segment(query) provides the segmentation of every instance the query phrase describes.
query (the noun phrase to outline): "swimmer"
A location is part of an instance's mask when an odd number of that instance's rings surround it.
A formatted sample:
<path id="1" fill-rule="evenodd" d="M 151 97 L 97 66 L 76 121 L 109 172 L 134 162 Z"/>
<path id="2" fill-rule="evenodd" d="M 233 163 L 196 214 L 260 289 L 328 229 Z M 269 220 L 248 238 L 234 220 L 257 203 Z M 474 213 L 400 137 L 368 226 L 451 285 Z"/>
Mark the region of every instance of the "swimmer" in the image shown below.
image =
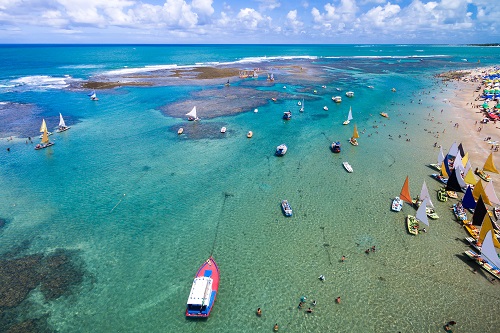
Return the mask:
<path id="1" fill-rule="evenodd" d="M 279 327 L 277 323 L 273 326 L 275 327 L 273 329 L 275 332 L 278 331 Z"/>
<path id="2" fill-rule="evenodd" d="M 344 262 L 346 258 L 345 258 L 344 254 L 341 258 L 341 262 Z"/>
<path id="3" fill-rule="evenodd" d="M 324 275 L 320 275 L 319 278 L 319 280 L 324 281 L 325 281 L 325 276 Z"/>
<path id="4" fill-rule="evenodd" d="M 305 311 L 308 313 L 312 313 L 313 311 L 310 307 Z"/>
<path id="5" fill-rule="evenodd" d="M 256 312 L 256 315 L 260 317 L 262 314 L 261 308 L 258 308 Z"/>
<path id="6" fill-rule="evenodd" d="M 340 296 L 336 298 L 336 303 L 340 304 L 341 300 Z"/>
<path id="7" fill-rule="evenodd" d="M 312 302 L 313 307 L 314 305 L 315 307 L 317 303 L 314 299 Z"/>

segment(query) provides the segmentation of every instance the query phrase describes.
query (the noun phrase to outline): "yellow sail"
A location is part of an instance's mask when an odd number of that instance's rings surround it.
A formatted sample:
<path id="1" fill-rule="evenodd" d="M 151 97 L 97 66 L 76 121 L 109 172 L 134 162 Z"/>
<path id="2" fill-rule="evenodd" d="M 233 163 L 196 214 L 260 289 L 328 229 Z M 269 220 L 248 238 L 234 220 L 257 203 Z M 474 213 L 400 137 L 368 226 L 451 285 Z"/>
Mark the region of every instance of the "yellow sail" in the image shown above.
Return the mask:
<path id="1" fill-rule="evenodd" d="M 473 169 L 469 169 L 466 175 L 465 176 L 464 181 L 468 184 L 469 184 L 473 185 L 477 183 L 477 181 L 474 176 L 472 170 Z"/>
<path id="2" fill-rule="evenodd" d="M 446 178 L 449 178 L 449 176 L 447 172 L 446 171 L 445 162 L 443 161 L 441 165 L 441 175 Z"/>
<path id="3" fill-rule="evenodd" d="M 48 131 L 47 130 L 47 128 L 45 120 L 43 118 L 42 123 L 40 128 L 40 132 Z"/>
<path id="4" fill-rule="evenodd" d="M 353 135 L 352 137 L 356 139 L 359 138 L 359 135 L 357 130 L 357 126 L 355 124 L 354 127 Z"/>
<path id="5" fill-rule="evenodd" d="M 483 167 L 483 171 L 487 171 L 495 173 L 499 173 L 499 172 L 496 168 L 493 162 L 493 155 L 491 152 L 487 159 Z"/>
<path id="6" fill-rule="evenodd" d="M 494 245 L 496 248 L 500 248 L 500 243 L 497 238 L 493 226 L 489 212 L 488 212 L 484 217 L 481 227 L 478 239 L 478 243 L 482 244 L 486 235 L 488 231 L 491 231 Z"/>
<path id="7" fill-rule="evenodd" d="M 43 144 L 47 144 L 49 141 L 47 129 L 45 127 L 45 130 L 43 132 L 41 141 Z"/>
<path id="8" fill-rule="evenodd" d="M 468 152 L 467 152 L 462 159 L 462 164 L 464 168 L 465 168 L 469 158 L 468 156 Z"/>
<path id="9" fill-rule="evenodd" d="M 483 186 L 481 180 L 479 180 L 474 187 L 474 189 L 472 193 L 475 200 L 478 200 L 480 195 L 481 197 L 482 195 L 483 202 L 486 204 L 491 206 L 491 202 L 490 202 L 488 197 L 486 194 Z"/>
<path id="10" fill-rule="evenodd" d="M 409 177 L 407 176 L 401 191 L 400 195 L 400 199 L 401 199 L 411 204 L 413 203 L 412 200 L 409 189 Z"/>

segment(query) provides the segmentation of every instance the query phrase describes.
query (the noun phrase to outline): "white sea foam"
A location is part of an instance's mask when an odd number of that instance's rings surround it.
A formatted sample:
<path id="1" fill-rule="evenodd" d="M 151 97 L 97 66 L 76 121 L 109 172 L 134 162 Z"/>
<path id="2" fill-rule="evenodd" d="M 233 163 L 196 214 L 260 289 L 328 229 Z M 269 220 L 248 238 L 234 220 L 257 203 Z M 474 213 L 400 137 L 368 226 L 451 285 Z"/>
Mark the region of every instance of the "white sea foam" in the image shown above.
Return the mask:
<path id="1" fill-rule="evenodd" d="M 220 66 L 238 64 L 256 64 L 265 62 L 269 62 L 283 60 L 293 60 L 308 59 L 313 60 L 319 58 L 315 56 L 277 56 L 269 57 L 263 56 L 265 57 L 246 57 L 238 60 L 226 62 L 201 62 L 190 65 L 164 64 L 166 65 L 151 65 L 142 67 L 130 68 L 125 68 L 107 71 L 102 73 L 102 75 L 107 76 L 116 76 L 132 74 L 143 73 L 151 72 L 159 70 L 167 70 L 188 68 L 199 67 L 216 66 Z"/>
<path id="2" fill-rule="evenodd" d="M 66 75 L 63 77 L 56 77 L 44 75 L 36 75 L 32 76 L 27 76 L 15 79 L 9 82 L 14 85 L 10 87 L 24 87 L 38 89 L 62 89 L 68 87 L 71 82 L 78 81 L 78 79 L 75 79 L 68 75 Z"/>

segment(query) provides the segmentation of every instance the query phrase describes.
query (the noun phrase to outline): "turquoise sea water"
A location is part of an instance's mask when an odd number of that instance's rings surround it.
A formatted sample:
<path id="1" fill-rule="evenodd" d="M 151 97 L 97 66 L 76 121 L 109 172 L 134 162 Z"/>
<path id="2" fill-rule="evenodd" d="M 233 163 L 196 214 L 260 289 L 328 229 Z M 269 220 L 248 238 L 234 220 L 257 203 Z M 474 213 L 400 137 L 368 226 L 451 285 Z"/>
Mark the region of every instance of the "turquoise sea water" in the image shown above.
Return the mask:
<path id="1" fill-rule="evenodd" d="M 450 121 L 456 111 L 445 101 L 454 97 L 451 83 L 447 88 L 433 78 L 433 74 L 449 70 L 499 64 L 500 59 L 496 48 L 421 45 L 201 46 L 1 46 L 0 107 L 20 111 L 19 126 L 0 124 L 1 137 L 20 136 L 12 141 L 0 140 L 0 217 L 8 222 L 0 232 L 0 255 L 25 241 L 31 242 L 21 255 L 52 252 L 58 248 L 73 250 L 84 260 L 85 277 L 73 293 L 47 303 L 36 289 L 29 294 L 24 314 L 27 319 L 45 316 L 52 330 L 64 332 L 267 332 L 278 322 L 281 332 L 442 332 L 445 321 L 458 321 L 456 332 L 497 332 L 500 290 L 481 274 L 471 274 L 474 265 L 463 258 L 465 233 L 449 212 L 450 203 L 435 202 L 440 219 L 430 222 L 429 232 L 413 238 L 405 230 L 404 218 L 415 210 L 406 204 L 401 213 L 390 212 L 391 199 L 399 193 L 405 178 L 409 174 L 412 196 L 418 194 L 424 179 L 431 193 L 440 186 L 428 176 L 434 172 L 426 166 L 437 159 L 436 139 L 445 149 L 461 137 Z M 99 102 L 89 102 L 87 91 L 72 88 L 75 81 L 109 76 L 111 71 L 143 72 L 147 66 L 169 67 L 207 64 L 249 68 L 311 63 L 322 67 L 327 89 L 315 85 L 318 95 L 301 92 L 309 88 L 278 76 L 272 89 L 321 98 L 306 102 L 305 113 L 298 113 L 297 98 L 261 106 L 258 113 L 248 112 L 185 124 L 185 119 L 166 117 L 159 108 L 189 97 L 191 92 L 207 89 L 206 85 L 155 87 L 128 87 L 99 91 Z M 186 320 L 183 313 L 194 273 L 212 252 L 222 272 L 219 293 L 210 319 L 202 321 Z M 61 111 L 71 129 L 51 137 L 57 144 L 39 152 L 24 138 L 36 135 L 43 117 L 53 129 Z M 182 125 L 189 131 L 212 122 L 216 131 L 198 140 L 172 131 Z M 302 295 L 318 302 L 312 315 L 296 308 Z M 286 197 L 294 209 L 294 217 L 285 219 L 279 205 Z M 355 123 L 360 133 L 358 148 L 347 144 Z M 288 153 L 280 159 L 273 155 L 276 145 L 287 143 Z M 328 147 L 333 140 L 343 142 L 342 154 L 332 154 Z M 286 109 L 296 110 L 291 121 L 285 122 L 280 117 Z M 351 105 L 354 119 L 349 126 L 342 126 Z M 347 159 L 355 171 L 348 175 L 341 165 Z M 344 102 L 335 106 L 330 97 L 341 94 Z M 223 125 L 229 129 L 225 136 L 216 132 Z M 264 311 L 261 319 L 254 315 L 258 306 Z M 354 99 L 344 97 L 347 90 L 355 91 Z M 250 129 L 255 133 L 251 140 L 245 136 Z M 376 245 L 376 253 L 363 252 Z M 387 111 L 389 120 L 378 116 Z M 317 280 L 322 273 L 327 281 Z M 341 295 L 342 304 L 334 302 Z"/>

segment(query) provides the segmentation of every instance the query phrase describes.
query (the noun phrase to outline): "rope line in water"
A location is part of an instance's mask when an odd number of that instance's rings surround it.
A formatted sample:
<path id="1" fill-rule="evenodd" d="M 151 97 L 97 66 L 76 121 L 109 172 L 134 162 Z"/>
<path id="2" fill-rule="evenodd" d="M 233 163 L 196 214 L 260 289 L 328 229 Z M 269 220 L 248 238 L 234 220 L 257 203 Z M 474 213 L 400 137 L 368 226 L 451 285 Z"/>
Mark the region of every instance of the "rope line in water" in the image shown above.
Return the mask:
<path id="1" fill-rule="evenodd" d="M 210 256 L 212 256 L 215 249 L 219 229 L 226 202 L 226 201 L 229 197 L 233 196 L 232 194 L 225 192 L 224 195 L 223 205 L 222 205 L 219 218 L 217 222 L 215 233 L 214 241 L 212 247 L 210 254 Z"/>
<path id="2" fill-rule="evenodd" d="M 127 194 L 128 193 L 124 193 L 116 205 L 111 209 L 110 213 L 112 213 L 117 206 L 123 201 Z M 142 174 L 132 185 L 135 187 L 140 180 L 146 175 L 146 171 L 148 171 L 149 170 L 144 170 Z"/>

